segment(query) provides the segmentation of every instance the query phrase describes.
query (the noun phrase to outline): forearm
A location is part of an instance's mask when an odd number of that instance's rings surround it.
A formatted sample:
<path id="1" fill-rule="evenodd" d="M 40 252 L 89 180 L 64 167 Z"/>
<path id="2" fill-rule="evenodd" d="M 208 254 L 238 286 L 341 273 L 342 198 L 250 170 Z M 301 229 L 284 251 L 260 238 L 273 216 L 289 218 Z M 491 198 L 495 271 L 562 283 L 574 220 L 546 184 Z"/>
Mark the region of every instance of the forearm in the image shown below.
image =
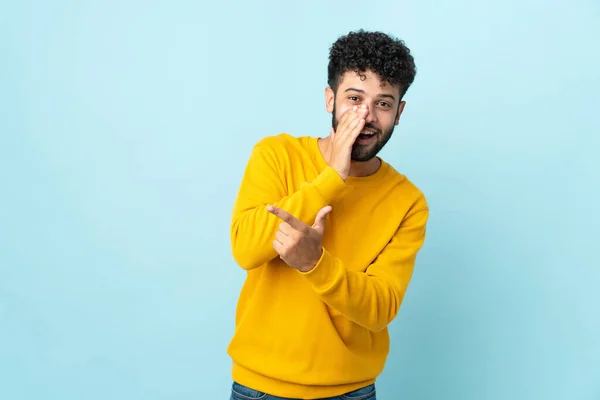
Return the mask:
<path id="1" fill-rule="evenodd" d="M 254 186 L 242 187 L 235 205 L 231 228 L 231 240 L 233 256 L 236 261 L 242 268 L 249 270 L 257 267 L 278 256 L 272 244 L 281 221 L 266 210 L 267 205 L 274 205 L 288 211 L 302 221 L 310 225 L 320 209 L 329 204 L 333 199 L 345 186 L 344 182 L 338 174 L 331 168 L 327 166 L 315 180 L 302 184 L 299 190 L 290 195 L 281 197 L 273 202 L 275 196 L 256 195 Z"/>
<path id="2" fill-rule="evenodd" d="M 404 296 L 405 290 L 412 274 L 412 266 L 407 266 L 400 277 L 389 280 L 363 272 L 349 270 L 345 268 L 341 260 L 334 257 L 324 249 L 322 258 L 316 268 L 305 274 L 310 281 L 317 295 L 327 304 L 357 324 L 371 331 L 377 332 L 382 330 L 394 319 L 398 312 Z"/>
<path id="3" fill-rule="evenodd" d="M 376 259 L 364 272 L 347 269 L 342 261 L 324 248 L 320 259 L 312 270 L 301 274 L 305 277 L 321 300 L 357 324 L 375 332 L 382 330 L 397 316 L 412 276 L 417 255 L 424 242 L 428 210 L 424 209 L 409 214 L 384 250 L 378 254 Z"/>

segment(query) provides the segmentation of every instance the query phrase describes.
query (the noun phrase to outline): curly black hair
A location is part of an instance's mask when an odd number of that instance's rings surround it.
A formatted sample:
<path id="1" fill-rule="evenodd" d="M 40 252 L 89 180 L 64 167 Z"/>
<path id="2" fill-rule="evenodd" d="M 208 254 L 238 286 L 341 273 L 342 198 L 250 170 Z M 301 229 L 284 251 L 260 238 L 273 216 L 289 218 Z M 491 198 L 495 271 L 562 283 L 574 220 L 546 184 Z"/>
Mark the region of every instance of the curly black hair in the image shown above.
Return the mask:
<path id="1" fill-rule="evenodd" d="M 413 82 L 416 74 L 415 62 L 409 48 L 405 46 L 404 41 L 400 40 L 382 32 L 368 32 L 361 29 L 340 37 L 334 42 L 329 51 L 328 84 L 336 94 L 342 74 L 352 70 L 357 73 L 364 72 L 368 69 L 378 75 L 382 81 L 394 86 L 400 85 L 401 98 Z"/>

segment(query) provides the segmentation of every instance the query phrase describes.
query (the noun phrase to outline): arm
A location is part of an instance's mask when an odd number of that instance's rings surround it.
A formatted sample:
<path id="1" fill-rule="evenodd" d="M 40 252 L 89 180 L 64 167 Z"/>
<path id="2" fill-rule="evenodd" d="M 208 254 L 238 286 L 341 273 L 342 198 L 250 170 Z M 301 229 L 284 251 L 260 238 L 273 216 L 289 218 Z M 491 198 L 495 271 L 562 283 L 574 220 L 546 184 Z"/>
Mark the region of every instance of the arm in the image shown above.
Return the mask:
<path id="1" fill-rule="evenodd" d="M 314 268 L 308 272 L 300 273 L 308 280 L 319 297 L 327 304 L 341 313 L 354 322 L 374 332 L 382 331 L 397 315 L 412 275 L 417 254 L 424 242 L 428 212 L 426 207 L 409 213 L 389 243 L 372 264 L 363 272 L 347 270 L 342 262 L 324 249 L 320 259 Z"/>
<path id="2" fill-rule="evenodd" d="M 328 166 L 311 182 L 304 182 L 298 191 L 288 195 L 284 177 L 284 167 L 293 168 L 293 166 L 283 165 L 281 160 L 277 157 L 284 149 L 279 150 L 268 143 L 277 140 L 269 138 L 258 143 L 254 148 L 245 170 L 234 206 L 230 232 L 233 257 L 243 269 L 248 270 L 258 267 L 279 255 L 272 247 L 272 243 L 281 221 L 267 211 L 267 205 L 274 205 L 291 211 L 299 220 L 307 222 L 312 221 L 320 210 L 331 202 L 345 188 L 345 183 L 336 171 Z"/>

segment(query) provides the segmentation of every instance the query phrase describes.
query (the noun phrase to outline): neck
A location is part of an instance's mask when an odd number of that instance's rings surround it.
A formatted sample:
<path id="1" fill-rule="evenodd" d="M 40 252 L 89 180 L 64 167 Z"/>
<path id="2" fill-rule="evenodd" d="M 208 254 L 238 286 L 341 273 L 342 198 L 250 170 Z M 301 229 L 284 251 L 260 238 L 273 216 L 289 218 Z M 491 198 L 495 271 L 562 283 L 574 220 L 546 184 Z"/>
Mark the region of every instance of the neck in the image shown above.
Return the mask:
<path id="1" fill-rule="evenodd" d="M 377 172 L 381 165 L 381 161 L 376 157 L 375 157 L 367 161 L 361 162 L 355 161 L 351 161 L 350 167 L 349 176 L 356 177 L 362 177 L 369 176 Z M 329 163 L 329 159 L 331 152 L 331 136 L 324 138 L 320 138 L 318 141 L 319 148 L 324 159 Z"/>

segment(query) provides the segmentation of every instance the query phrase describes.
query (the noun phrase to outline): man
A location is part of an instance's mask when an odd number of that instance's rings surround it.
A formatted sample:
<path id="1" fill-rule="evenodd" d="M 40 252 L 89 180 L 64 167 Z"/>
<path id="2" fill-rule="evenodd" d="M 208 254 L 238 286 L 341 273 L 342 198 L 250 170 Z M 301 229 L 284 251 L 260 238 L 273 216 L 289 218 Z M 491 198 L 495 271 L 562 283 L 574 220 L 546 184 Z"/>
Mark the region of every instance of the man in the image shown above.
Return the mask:
<path id="1" fill-rule="evenodd" d="M 236 316 L 236 331 L 227 351 L 233 360 L 231 399 L 287 399 L 348 398 L 375 399 L 375 380 L 382 371 L 389 351 L 388 325 L 397 315 L 412 274 L 417 253 L 424 242 L 428 208 L 424 195 L 410 181 L 377 155 L 391 137 L 405 106 L 402 99 L 415 77 L 414 59 L 402 42 L 380 32 L 367 32 L 360 30 L 338 38 L 329 51 L 328 86 L 325 92 L 326 110 L 332 114 L 332 127 L 327 138 L 295 137 L 285 134 L 264 138 L 255 145 L 246 168 L 233 211 L 231 234 L 233 257 L 248 274 L 240 295 Z"/>

